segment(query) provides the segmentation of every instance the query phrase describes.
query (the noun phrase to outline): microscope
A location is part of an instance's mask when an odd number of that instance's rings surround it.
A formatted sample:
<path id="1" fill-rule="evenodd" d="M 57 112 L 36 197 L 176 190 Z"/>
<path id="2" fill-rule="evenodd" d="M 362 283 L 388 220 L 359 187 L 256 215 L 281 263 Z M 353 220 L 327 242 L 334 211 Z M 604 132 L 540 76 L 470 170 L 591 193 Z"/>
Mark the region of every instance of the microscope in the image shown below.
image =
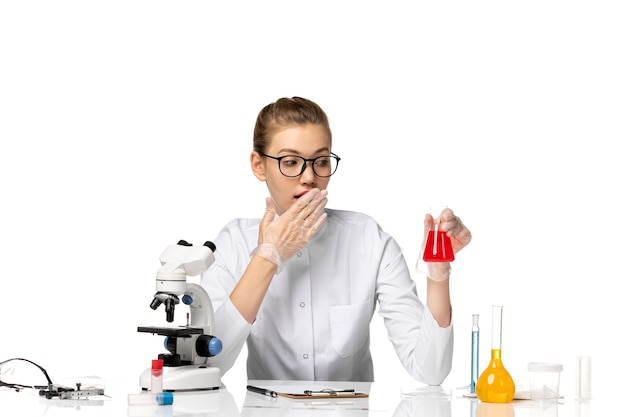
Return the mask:
<path id="1" fill-rule="evenodd" d="M 156 292 L 150 306 L 154 311 L 163 304 L 166 315 L 166 322 L 173 323 L 175 308 L 181 301 L 189 307 L 186 326 L 138 327 L 137 332 L 158 334 L 166 337 L 164 345 L 169 353 L 159 354 L 158 358 L 163 360 L 163 391 L 208 390 L 221 388 L 221 374 L 219 368 L 209 366 L 206 359 L 220 353 L 222 349 L 222 342 L 210 333 L 215 329 L 213 306 L 207 292 L 198 284 L 187 282 L 187 277 L 202 274 L 214 261 L 215 245 L 209 241 L 200 246 L 193 246 L 182 239 L 175 245 L 168 246 L 159 258 L 162 265 L 156 275 Z M 140 376 L 140 385 L 143 391 L 151 388 L 151 368 L 147 368 Z"/>

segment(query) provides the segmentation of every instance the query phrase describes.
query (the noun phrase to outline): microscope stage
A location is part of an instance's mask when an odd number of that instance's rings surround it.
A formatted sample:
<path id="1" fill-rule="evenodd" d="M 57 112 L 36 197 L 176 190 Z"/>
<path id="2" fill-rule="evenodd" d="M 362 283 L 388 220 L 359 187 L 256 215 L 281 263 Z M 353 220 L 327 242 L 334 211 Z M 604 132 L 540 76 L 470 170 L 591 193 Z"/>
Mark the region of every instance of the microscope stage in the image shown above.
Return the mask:
<path id="1" fill-rule="evenodd" d="M 141 326 L 137 328 L 137 332 L 141 332 L 157 334 L 165 336 L 178 337 L 189 337 L 195 334 L 203 334 L 204 332 L 203 328 L 185 327 L 165 327 Z"/>

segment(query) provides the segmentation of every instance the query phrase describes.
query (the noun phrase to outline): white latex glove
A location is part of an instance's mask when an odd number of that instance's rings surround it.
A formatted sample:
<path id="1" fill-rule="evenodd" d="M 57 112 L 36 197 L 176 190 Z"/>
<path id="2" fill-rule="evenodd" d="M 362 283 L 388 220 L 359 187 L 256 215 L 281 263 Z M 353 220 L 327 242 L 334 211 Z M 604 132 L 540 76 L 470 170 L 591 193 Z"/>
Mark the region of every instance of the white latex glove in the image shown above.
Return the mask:
<path id="1" fill-rule="evenodd" d="M 422 257 L 429 230 L 434 227 L 435 222 L 439 222 L 438 230 L 446 231 L 451 240 L 452 246 L 455 255 L 468 244 L 470 243 L 472 237 L 470 232 L 450 208 L 445 208 L 436 220 L 430 214 L 426 214 L 424 222 L 424 232 L 421 252 L 416 264 L 416 272 L 425 274 L 430 279 L 437 281 L 442 281 L 449 278 L 451 270 L 451 266 L 449 262 L 425 262 Z"/>
<path id="2" fill-rule="evenodd" d="M 259 244 L 252 255 L 263 257 L 276 264 L 279 272 L 282 268 L 283 263 L 306 245 L 311 237 L 319 230 L 324 223 L 327 216 L 324 211 L 327 201 L 327 191 L 315 188 L 298 199 L 290 208 L 277 218 L 275 204 L 271 198 L 266 199 L 267 208 L 259 227 Z"/>

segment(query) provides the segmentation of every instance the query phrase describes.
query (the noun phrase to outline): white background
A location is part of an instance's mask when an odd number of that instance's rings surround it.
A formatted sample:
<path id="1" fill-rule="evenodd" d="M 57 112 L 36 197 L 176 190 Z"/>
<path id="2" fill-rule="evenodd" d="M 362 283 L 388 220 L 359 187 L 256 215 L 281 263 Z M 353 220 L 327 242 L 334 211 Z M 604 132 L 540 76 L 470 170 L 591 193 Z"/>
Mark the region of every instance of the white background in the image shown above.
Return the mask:
<path id="1" fill-rule="evenodd" d="M 19 356 L 41 363 L 53 377 L 138 375 L 161 349 L 161 339 L 135 332 L 138 325 L 164 325 L 164 312 L 149 309 L 159 257 L 164 248 L 182 238 L 198 244 L 213 238 L 232 217 L 261 217 L 266 188 L 252 176 L 248 163 L 254 119 L 262 106 L 280 97 L 298 95 L 315 100 L 328 112 L 334 134 L 334 150 L 343 159 L 329 186 L 329 207 L 360 211 L 372 215 L 400 244 L 411 267 L 419 254 L 423 217 L 431 205 L 448 204 L 473 231 L 473 243 L 456 256 L 452 281 L 456 343 L 453 371 L 445 383 L 454 386 L 469 384 L 471 314 L 480 313 L 481 336 L 480 367 L 486 366 L 490 352 L 491 304 L 504 304 L 503 360 L 518 385 L 525 385 L 527 361 L 557 361 L 564 365 L 562 393 L 572 396 L 575 355 L 592 355 L 596 397 L 614 388 L 608 378 L 624 375 L 623 310 L 624 185 L 624 152 L 626 97 L 626 9 L 620 1 L 428 2 L 345 2 L 313 1 L 167 2 L 153 1 L 8 1 L 0 3 L 0 179 L 2 199 L 0 221 L 0 361 Z M 409 379 L 399 363 L 377 315 L 372 325 L 372 343 L 377 381 Z M 245 374 L 244 356 L 224 380 Z M 425 279 L 415 274 L 419 292 L 424 297 Z"/>

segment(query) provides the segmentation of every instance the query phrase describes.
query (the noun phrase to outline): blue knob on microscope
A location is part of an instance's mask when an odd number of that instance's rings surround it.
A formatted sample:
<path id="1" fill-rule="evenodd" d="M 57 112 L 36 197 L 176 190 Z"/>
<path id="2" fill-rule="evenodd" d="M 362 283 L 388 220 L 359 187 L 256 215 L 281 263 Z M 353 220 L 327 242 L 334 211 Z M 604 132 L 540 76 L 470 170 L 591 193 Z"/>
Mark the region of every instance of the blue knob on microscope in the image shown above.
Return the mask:
<path id="1" fill-rule="evenodd" d="M 209 341 L 208 348 L 211 355 L 211 356 L 215 356 L 219 354 L 222 350 L 223 346 L 221 340 L 216 337 L 214 337 Z"/>

